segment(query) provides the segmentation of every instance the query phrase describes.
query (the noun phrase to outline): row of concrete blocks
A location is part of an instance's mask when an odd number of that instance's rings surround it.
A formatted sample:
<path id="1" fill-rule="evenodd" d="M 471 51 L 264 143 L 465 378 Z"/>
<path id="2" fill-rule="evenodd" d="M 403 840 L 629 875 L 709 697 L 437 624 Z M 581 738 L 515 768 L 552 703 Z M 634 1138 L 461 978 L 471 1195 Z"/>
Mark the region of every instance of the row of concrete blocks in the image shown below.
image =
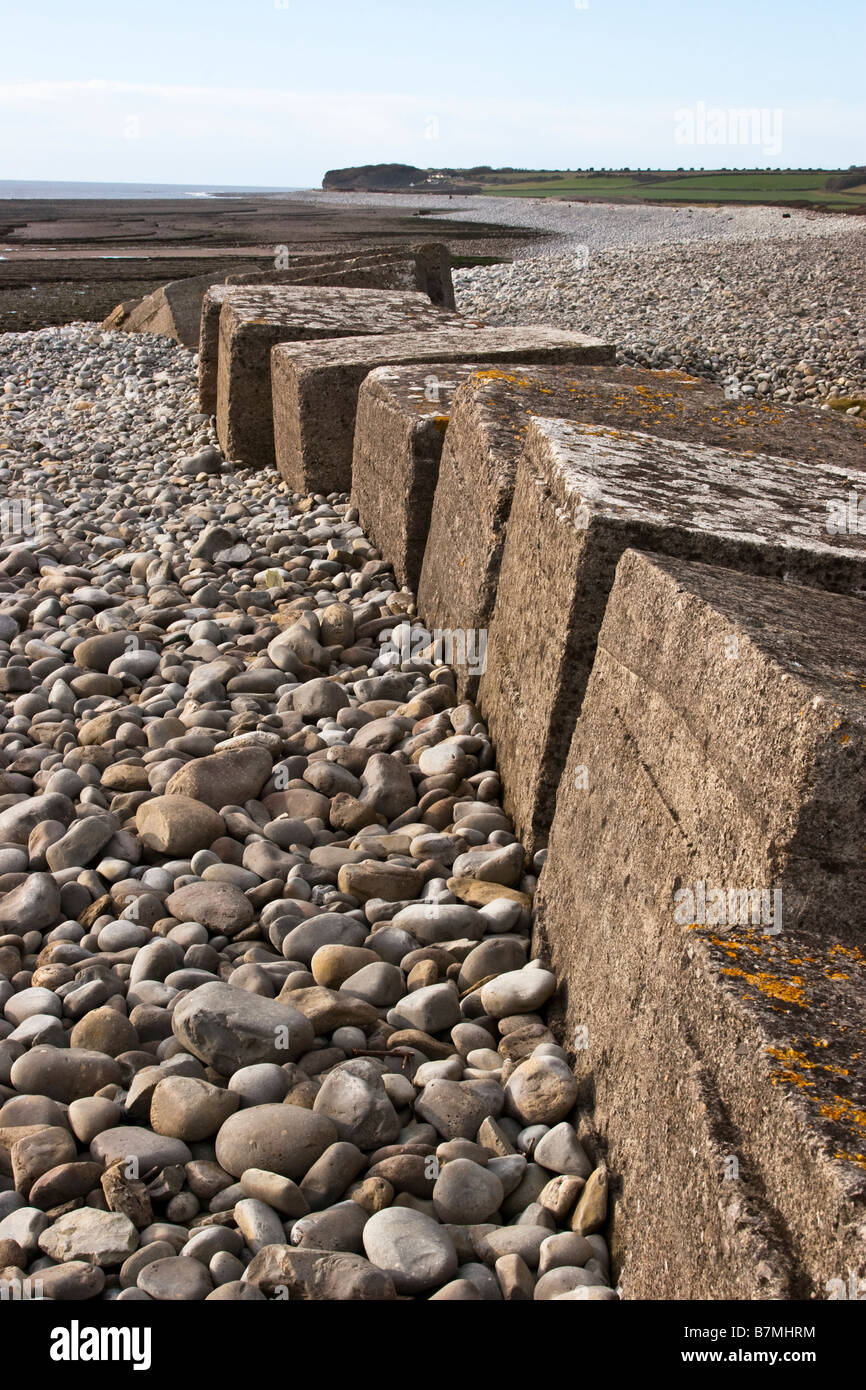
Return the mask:
<path id="1" fill-rule="evenodd" d="M 509 812 L 530 849 L 549 844 L 537 898 L 536 951 L 552 961 L 560 978 L 559 1021 L 617 1182 L 611 1238 L 625 1293 L 639 1297 L 826 1298 L 866 1271 L 866 1060 L 863 1016 L 866 922 L 866 544 L 855 506 L 866 494 L 866 428 L 753 403 L 726 401 L 714 387 L 670 373 L 530 367 L 452 371 L 451 401 L 426 403 L 416 368 L 378 369 L 360 388 L 353 487 L 362 523 L 407 582 L 419 572 L 418 609 L 429 632 L 451 633 L 455 651 L 486 652 L 486 670 L 458 669 L 461 694 L 475 694 L 494 739 Z"/>
<path id="2" fill-rule="evenodd" d="M 380 302 L 346 320 L 346 299 L 318 307 L 314 330 L 337 343 L 273 343 L 274 299 L 224 300 L 219 313 L 220 430 L 230 437 L 232 374 L 248 383 L 269 359 L 274 384 L 258 402 L 257 461 L 264 462 L 260 432 L 276 421 L 276 462 L 298 492 L 352 489 L 363 523 L 405 584 L 416 583 L 424 623 L 487 655 L 485 671 L 457 666 L 462 694 L 476 695 L 496 742 L 509 811 L 530 848 L 550 843 L 538 897 L 537 943 L 565 980 L 559 1007 L 612 1169 L 622 1180 L 611 1233 L 625 1291 L 642 1297 L 820 1297 L 862 1266 L 866 1244 L 866 1071 L 862 1024 L 866 817 L 862 787 L 866 726 L 866 555 L 856 499 L 866 494 L 863 427 L 724 400 L 713 387 L 676 375 L 613 368 L 610 348 L 576 336 L 442 324 L 427 305 Z M 408 309 L 414 332 L 393 332 Z"/>

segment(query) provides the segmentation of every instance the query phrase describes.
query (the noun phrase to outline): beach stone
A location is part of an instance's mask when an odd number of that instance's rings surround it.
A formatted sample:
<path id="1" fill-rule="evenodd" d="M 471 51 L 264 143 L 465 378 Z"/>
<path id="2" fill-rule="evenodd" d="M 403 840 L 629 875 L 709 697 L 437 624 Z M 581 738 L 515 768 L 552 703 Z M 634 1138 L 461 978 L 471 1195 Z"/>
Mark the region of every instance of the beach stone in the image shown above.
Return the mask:
<path id="1" fill-rule="evenodd" d="M 506 1254 L 497 1259 L 494 1266 L 495 1272 L 504 1301 L 532 1301 L 535 1279 L 530 1269 L 518 1254 Z"/>
<path id="2" fill-rule="evenodd" d="M 565 1293 L 569 1293 L 578 1288 L 585 1288 L 604 1284 L 597 1276 L 583 1268 L 577 1267 L 559 1266 L 540 1276 L 536 1283 L 533 1298 L 538 1301 L 549 1301 Z"/>
<path id="3" fill-rule="evenodd" d="M 567 1122 L 563 1121 L 548 1130 L 539 1140 L 533 1151 L 533 1157 L 535 1162 L 555 1173 L 573 1175 L 586 1179 L 592 1170 L 592 1165 L 577 1137 L 574 1127 Z"/>
<path id="4" fill-rule="evenodd" d="M 413 1027 L 430 1034 L 435 1034 L 456 1025 L 460 1018 L 460 1004 L 456 989 L 452 983 L 441 983 L 419 989 L 399 1000 L 393 1011 L 395 1025 L 399 1027 Z"/>
<path id="5" fill-rule="evenodd" d="M 370 1261 L 390 1276 L 398 1293 L 413 1294 L 424 1292 L 449 1281 L 456 1272 L 458 1261 L 454 1244 L 447 1232 L 427 1215 L 407 1208 L 392 1207 L 374 1214 L 366 1223 L 363 1233 L 364 1248 Z"/>
<path id="6" fill-rule="evenodd" d="M 358 1058 L 339 1065 L 327 1073 L 314 1103 L 314 1113 L 325 1115 L 333 1122 L 340 1140 L 349 1142 L 364 1150 L 371 1150 L 396 1141 L 400 1131 L 400 1121 L 385 1089 L 380 1070 L 371 1060 Z"/>
<path id="7" fill-rule="evenodd" d="M 175 1256 L 170 1256 L 147 1263 L 138 1273 L 136 1286 L 157 1301 L 203 1301 L 213 1290 L 213 1282 L 208 1271 L 198 1260 Z"/>
<path id="8" fill-rule="evenodd" d="M 359 1255 L 317 1250 L 301 1249 L 276 1244 L 264 1248 L 254 1256 L 243 1276 L 243 1281 L 259 1288 L 270 1297 L 279 1289 L 286 1289 L 289 1297 L 313 1301 L 392 1301 L 396 1296 L 394 1283 L 387 1273 Z"/>
<path id="9" fill-rule="evenodd" d="M 542 1244 L 551 1234 L 549 1227 L 526 1224 L 505 1226 L 495 1230 L 486 1232 L 479 1242 L 478 1254 L 490 1265 L 494 1265 L 499 1258 L 506 1255 L 518 1255 L 530 1270 L 537 1269 Z"/>
<path id="10" fill-rule="evenodd" d="M 189 856 L 200 849 L 209 847 L 213 841 L 225 833 L 225 822 L 210 806 L 184 795 L 163 795 L 144 802 L 136 811 L 136 829 L 142 844 L 159 853 L 179 857 Z"/>
<path id="11" fill-rule="evenodd" d="M 37 1180 L 59 1165 L 74 1161 L 77 1151 L 74 1139 L 68 1129 L 55 1126 L 47 1126 L 25 1135 L 11 1144 L 10 1153 L 12 1175 L 16 1190 L 26 1197 Z"/>
<path id="12" fill-rule="evenodd" d="M 119 827 L 117 820 L 113 816 L 96 814 L 74 821 L 62 837 L 47 847 L 45 856 L 49 869 L 55 872 L 72 867 L 82 867 L 90 863 L 110 841 Z"/>
<path id="13" fill-rule="evenodd" d="M 375 961 L 362 967 L 343 981 L 340 988 L 347 993 L 355 995 L 377 1008 L 381 1008 L 396 1004 L 405 993 L 406 982 L 400 969 L 385 962 Z"/>
<path id="14" fill-rule="evenodd" d="M 234 1218 L 247 1247 L 255 1254 L 267 1245 L 283 1243 L 284 1235 L 282 1223 L 277 1213 L 263 1201 L 253 1198 L 244 1198 L 234 1206 Z"/>
<path id="15" fill-rule="evenodd" d="M 254 910 L 250 901 L 239 888 L 227 882 L 202 882 L 188 884 L 169 895 L 165 902 L 166 910 L 179 921 L 197 921 L 215 933 L 231 936 L 249 926 L 254 916 Z"/>
<path id="16" fill-rule="evenodd" d="M 391 862 L 368 859 L 359 863 L 345 864 L 340 868 L 338 875 L 338 886 L 341 892 L 346 893 L 360 902 L 365 902 L 372 898 L 378 898 L 387 901 L 397 901 L 418 896 L 424 884 L 420 869 Z"/>
<path id="17" fill-rule="evenodd" d="M 265 1295 L 254 1285 L 241 1282 L 240 1280 L 234 1280 L 219 1285 L 208 1294 L 205 1301 L 267 1301 Z"/>
<path id="18" fill-rule="evenodd" d="M 175 1076 L 160 1080 L 153 1093 L 150 1110 L 150 1123 L 155 1132 L 189 1142 L 201 1141 L 217 1133 L 225 1119 L 237 1110 L 240 1102 L 236 1094 L 195 1077 Z"/>
<path id="19" fill-rule="evenodd" d="M 400 909 L 393 918 L 394 925 L 411 934 L 421 945 L 432 945 L 459 939 L 480 940 L 487 924 L 475 908 L 468 905 L 430 902 L 426 903 L 414 903 Z"/>
<path id="20" fill-rule="evenodd" d="M 584 1236 L 600 1231 L 604 1225 L 607 1217 L 608 1195 L 608 1175 L 606 1167 L 598 1167 L 591 1173 L 581 1194 L 571 1220 L 571 1230 L 579 1235 Z"/>
<path id="21" fill-rule="evenodd" d="M 321 948 L 359 947 L 366 939 L 367 934 L 364 927 L 354 919 L 342 914 L 325 912 L 301 923 L 288 932 L 282 943 L 282 950 L 287 959 L 296 960 L 310 967 L 314 957 Z M 316 983 L 326 984 L 324 980 Z"/>
<path id="22" fill-rule="evenodd" d="M 378 1013 L 374 1006 L 359 998 L 339 991 L 328 990 L 320 985 L 281 991 L 281 996 L 306 1019 L 310 1027 L 316 1035 L 323 1035 L 345 1027 L 363 1027 L 378 1022 Z"/>
<path id="23" fill-rule="evenodd" d="M 223 806 L 241 804 L 258 796 L 272 772 L 273 763 L 270 754 L 262 747 L 252 744 L 242 748 L 231 749 L 208 756 L 197 758 L 188 763 L 172 776 L 164 790 L 168 796 L 183 795 L 218 812 Z"/>
<path id="24" fill-rule="evenodd" d="M 0 1219 L 0 1242 L 14 1242 L 23 1253 L 24 1259 L 28 1262 L 39 1254 L 39 1237 L 50 1224 L 50 1217 L 44 1212 L 34 1207 L 23 1205 L 11 1211 Z"/>
<path id="25" fill-rule="evenodd" d="M 316 983 L 327 988 L 339 989 L 344 982 L 354 976 L 366 966 L 379 963 L 379 958 L 374 950 L 362 947 L 357 947 L 335 944 L 327 944 L 317 948 L 310 961 L 310 968 Z"/>
<path id="26" fill-rule="evenodd" d="M 238 1094 L 240 1106 L 268 1103 L 279 1103 L 283 1100 L 288 1089 L 288 1077 L 283 1068 L 275 1063 L 260 1063 L 243 1067 L 233 1073 L 228 1082 L 228 1092 Z"/>
<path id="27" fill-rule="evenodd" d="M 154 1169 L 174 1165 L 182 1165 L 191 1161 L 192 1155 L 186 1144 L 174 1137 L 160 1136 L 143 1127 L 124 1125 L 103 1131 L 92 1140 L 89 1150 L 93 1159 L 104 1163 L 106 1167 L 117 1161 L 127 1164 L 134 1161 L 140 1174 L 144 1174 Z"/>
<path id="28" fill-rule="evenodd" d="M 267 1205 L 291 1220 L 308 1214 L 310 1207 L 306 1194 L 291 1180 L 278 1174 L 255 1168 L 247 1168 L 241 1176 L 241 1187 L 245 1195 Z"/>
<path id="29" fill-rule="evenodd" d="M 57 1262 L 82 1261 L 104 1268 L 119 1266 L 138 1245 L 140 1236 L 131 1221 L 120 1213 L 105 1212 L 89 1208 L 83 1208 L 61 1216 L 39 1236 L 39 1248 Z"/>
<path id="30" fill-rule="evenodd" d="M 549 1236 L 541 1245 L 539 1257 L 538 1271 L 541 1276 L 552 1269 L 564 1266 L 576 1267 L 585 1265 L 593 1256 L 593 1250 L 586 1239 L 577 1233 L 562 1232 Z"/>
<path id="31" fill-rule="evenodd" d="M 68 1103 L 92 1095 L 106 1086 L 120 1083 L 122 1076 L 121 1068 L 115 1060 L 103 1053 L 75 1048 L 62 1049 L 50 1046 L 35 1046 L 13 1063 L 11 1071 L 11 1084 L 18 1093 L 47 1096 L 57 1101 Z"/>
<path id="32" fill-rule="evenodd" d="M 462 1083 L 451 1080 L 434 1080 L 427 1084 L 418 1097 L 415 1108 L 418 1116 L 429 1123 L 445 1139 L 463 1138 L 473 1140 L 489 1111 L 485 1102 Z"/>
<path id="33" fill-rule="evenodd" d="M 283 1063 L 294 1059 L 310 1049 L 314 1035 L 313 1025 L 297 1009 L 281 1002 L 264 998 L 220 982 L 213 982 L 195 988 L 177 1005 L 172 1014 L 172 1030 L 175 1037 L 188 1051 L 224 1076 L 229 1077 L 241 1068 L 260 1063 Z"/>
<path id="34" fill-rule="evenodd" d="M 540 1124 L 555 1125 L 572 1109 L 578 1097 L 578 1084 L 568 1064 L 557 1057 L 531 1057 L 515 1068 L 505 1085 L 507 1113 L 527 1125 Z"/>
<path id="35" fill-rule="evenodd" d="M 496 1019 L 515 1014 L 535 1012 L 551 997 L 556 988 L 556 977 L 552 972 L 534 967 L 507 971 L 481 988 L 481 1002 L 485 1013 Z"/>
<path id="36" fill-rule="evenodd" d="M 221 1166 L 234 1177 L 241 1178 L 247 1168 L 260 1168 L 294 1180 L 302 1179 L 312 1165 L 338 1137 L 335 1125 L 329 1118 L 298 1106 L 269 1104 L 242 1109 L 225 1121 L 216 1138 L 216 1157 Z"/>
<path id="37" fill-rule="evenodd" d="M 113 1057 L 137 1048 L 139 1041 L 138 1032 L 128 1017 L 108 1005 L 88 1011 L 76 1024 L 69 1035 L 70 1048 L 80 1051 L 88 1051 Z"/>
<path id="38" fill-rule="evenodd" d="M 442 1223 L 475 1224 L 488 1220 L 501 1206 L 504 1196 L 503 1185 L 494 1172 L 468 1158 L 454 1158 L 443 1166 L 433 1189 L 433 1204 L 436 1215 Z"/>
<path id="39" fill-rule="evenodd" d="M 341 1141 L 330 1146 L 308 1171 L 300 1186 L 301 1193 L 312 1210 L 321 1210 L 344 1196 L 353 1180 L 366 1168 L 367 1159 L 355 1143 Z"/>
<path id="40" fill-rule="evenodd" d="M 74 1261 L 70 1260 L 41 1270 L 37 1276 L 42 1286 L 43 1296 L 55 1301 L 64 1302 L 76 1302 L 98 1297 L 102 1292 L 105 1285 L 105 1275 L 101 1267 L 88 1261 Z"/>
<path id="41" fill-rule="evenodd" d="M 305 719 L 313 722 L 336 715 L 338 711 L 349 706 L 349 697 L 341 685 L 324 678 L 316 678 L 302 684 L 292 694 L 292 708 Z"/>
<path id="42" fill-rule="evenodd" d="M 51 875 L 43 873 L 33 873 L 22 883 L 13 888 L 0 899 L 0 934 L 42 930 L 52 925 L 60 915 L 61 901 L 60 890 Z"/>
<path id="43" fill-rule="evenodd" d="M 408 767 L 385 753 L 373 753 L 367 760 L 361 778 L 361 791 L 359 799 L 362 804 L 372 806 L 375 811 L 389 821 L 398 817 L 416 803 L 415 787 Z"/>

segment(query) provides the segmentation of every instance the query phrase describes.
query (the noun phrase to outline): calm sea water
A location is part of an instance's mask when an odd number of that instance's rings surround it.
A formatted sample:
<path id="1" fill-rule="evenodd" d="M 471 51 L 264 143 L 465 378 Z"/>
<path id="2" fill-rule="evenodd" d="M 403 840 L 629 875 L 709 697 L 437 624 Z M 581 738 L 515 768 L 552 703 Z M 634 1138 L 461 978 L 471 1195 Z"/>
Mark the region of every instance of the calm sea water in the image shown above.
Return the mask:
<path id="1" fill-rule="evenodd" d="M 220 195 L 239 196 L 253 194 L 306 191 L 296 186 L 285 187 L 179 184 L 158 184 L 63 182 L 0 180 L 0 199 L 48 200 L 69 199 L 95 199 L 102 200 L 125 199 L 135 200 L 192 197 L 208 198 Z"/>

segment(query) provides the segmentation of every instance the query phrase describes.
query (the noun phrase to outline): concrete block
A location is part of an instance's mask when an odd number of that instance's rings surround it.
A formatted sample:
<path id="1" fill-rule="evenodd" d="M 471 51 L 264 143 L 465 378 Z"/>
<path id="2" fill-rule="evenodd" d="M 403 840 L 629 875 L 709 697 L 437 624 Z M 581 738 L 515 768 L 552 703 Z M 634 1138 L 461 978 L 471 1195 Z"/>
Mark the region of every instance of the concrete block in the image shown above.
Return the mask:
<path id="1" fill-rule="evenodd" d="M 619 560 L 562 783 L 536 902 L 535 953 L 547 957 L 564 981 L 554 1025 L 574 1055 L 579 1082 L 612 1177 L 614 1277 L 632 1299 L 821 1299 L 864 1272 L 866 1181 L 866 1050 L 863 1046 L 866 802 L 866 607 L 862 600 L 726 569 L 627 550 Z M 686 510 L 695 498 L 683 487 L 674 505 Z M 722 511 L 744 505 L 729 495 Z M 717 477 L 705 504 L 719 498 Z"/>
<path id="2" fill-rule="evenodd" d="M 225 287 L 220 310 L 216 418 L 218 440 L 226 457 L 248 467 L 266 467 L 274 464 L 270 350 L 277 343 L 312 339 L 429 329 L 439 325 L 444 316 L 425 295 L 415 292 L 260 285 Z"/>
<path id="3" fill-rule="evenodd" d="M 418 365 L 377 367 L 363 381 L 359 390 L 352 467 L 352 502 L 358 509 L 362 527 L 392 567 L 399 584 L 415 592 L 419 579 L 444 441 L 454 392 L 479 364 L 429 363 L 420 370 Z"/>
<path id="4" fill-rule="evenodd" d="M 573 363 L 613 361 L 614 347 L 583 335 L 545 327 L 488 328 L 451 315 L 437 332 L 392 335 L 326 344 L 282 345 L 271 354 L 274 379 L 274 419 L 277 465 L 283 477 L 298 492 L 348 490 L 351 484 L 352 458 L 358 394 L 364 377 L 377 366 L 441 364 L 483 360 L 497 363 L 560 361 Z"/>

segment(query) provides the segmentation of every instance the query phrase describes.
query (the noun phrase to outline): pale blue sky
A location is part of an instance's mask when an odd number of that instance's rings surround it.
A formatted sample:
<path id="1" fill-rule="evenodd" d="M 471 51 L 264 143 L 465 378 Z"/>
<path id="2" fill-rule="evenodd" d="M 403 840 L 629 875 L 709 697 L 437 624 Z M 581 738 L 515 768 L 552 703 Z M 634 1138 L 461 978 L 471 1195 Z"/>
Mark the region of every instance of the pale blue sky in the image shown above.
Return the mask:
<path id="1" fill-rule="evenodd" d="M 384 161 L 463 166 L 477 163 L 537 167 L 843 166 L 866 162 L 866 103 L 862 73 L 866 12 L 862 0 L 834 0 L 822 6 L 802 0 L 590 0 L 584 9 L 571 0 L 369 0 L 129 0 L 6 0 L 0 13 L 0 178 L 288 185 L 317 185 L 328 166 Z M 733 108 L 762 108 L 764 129 L 754 144 L 726 115 Z M 694 143 L 682 142 L 684 109 L 694 114 Z"/>

